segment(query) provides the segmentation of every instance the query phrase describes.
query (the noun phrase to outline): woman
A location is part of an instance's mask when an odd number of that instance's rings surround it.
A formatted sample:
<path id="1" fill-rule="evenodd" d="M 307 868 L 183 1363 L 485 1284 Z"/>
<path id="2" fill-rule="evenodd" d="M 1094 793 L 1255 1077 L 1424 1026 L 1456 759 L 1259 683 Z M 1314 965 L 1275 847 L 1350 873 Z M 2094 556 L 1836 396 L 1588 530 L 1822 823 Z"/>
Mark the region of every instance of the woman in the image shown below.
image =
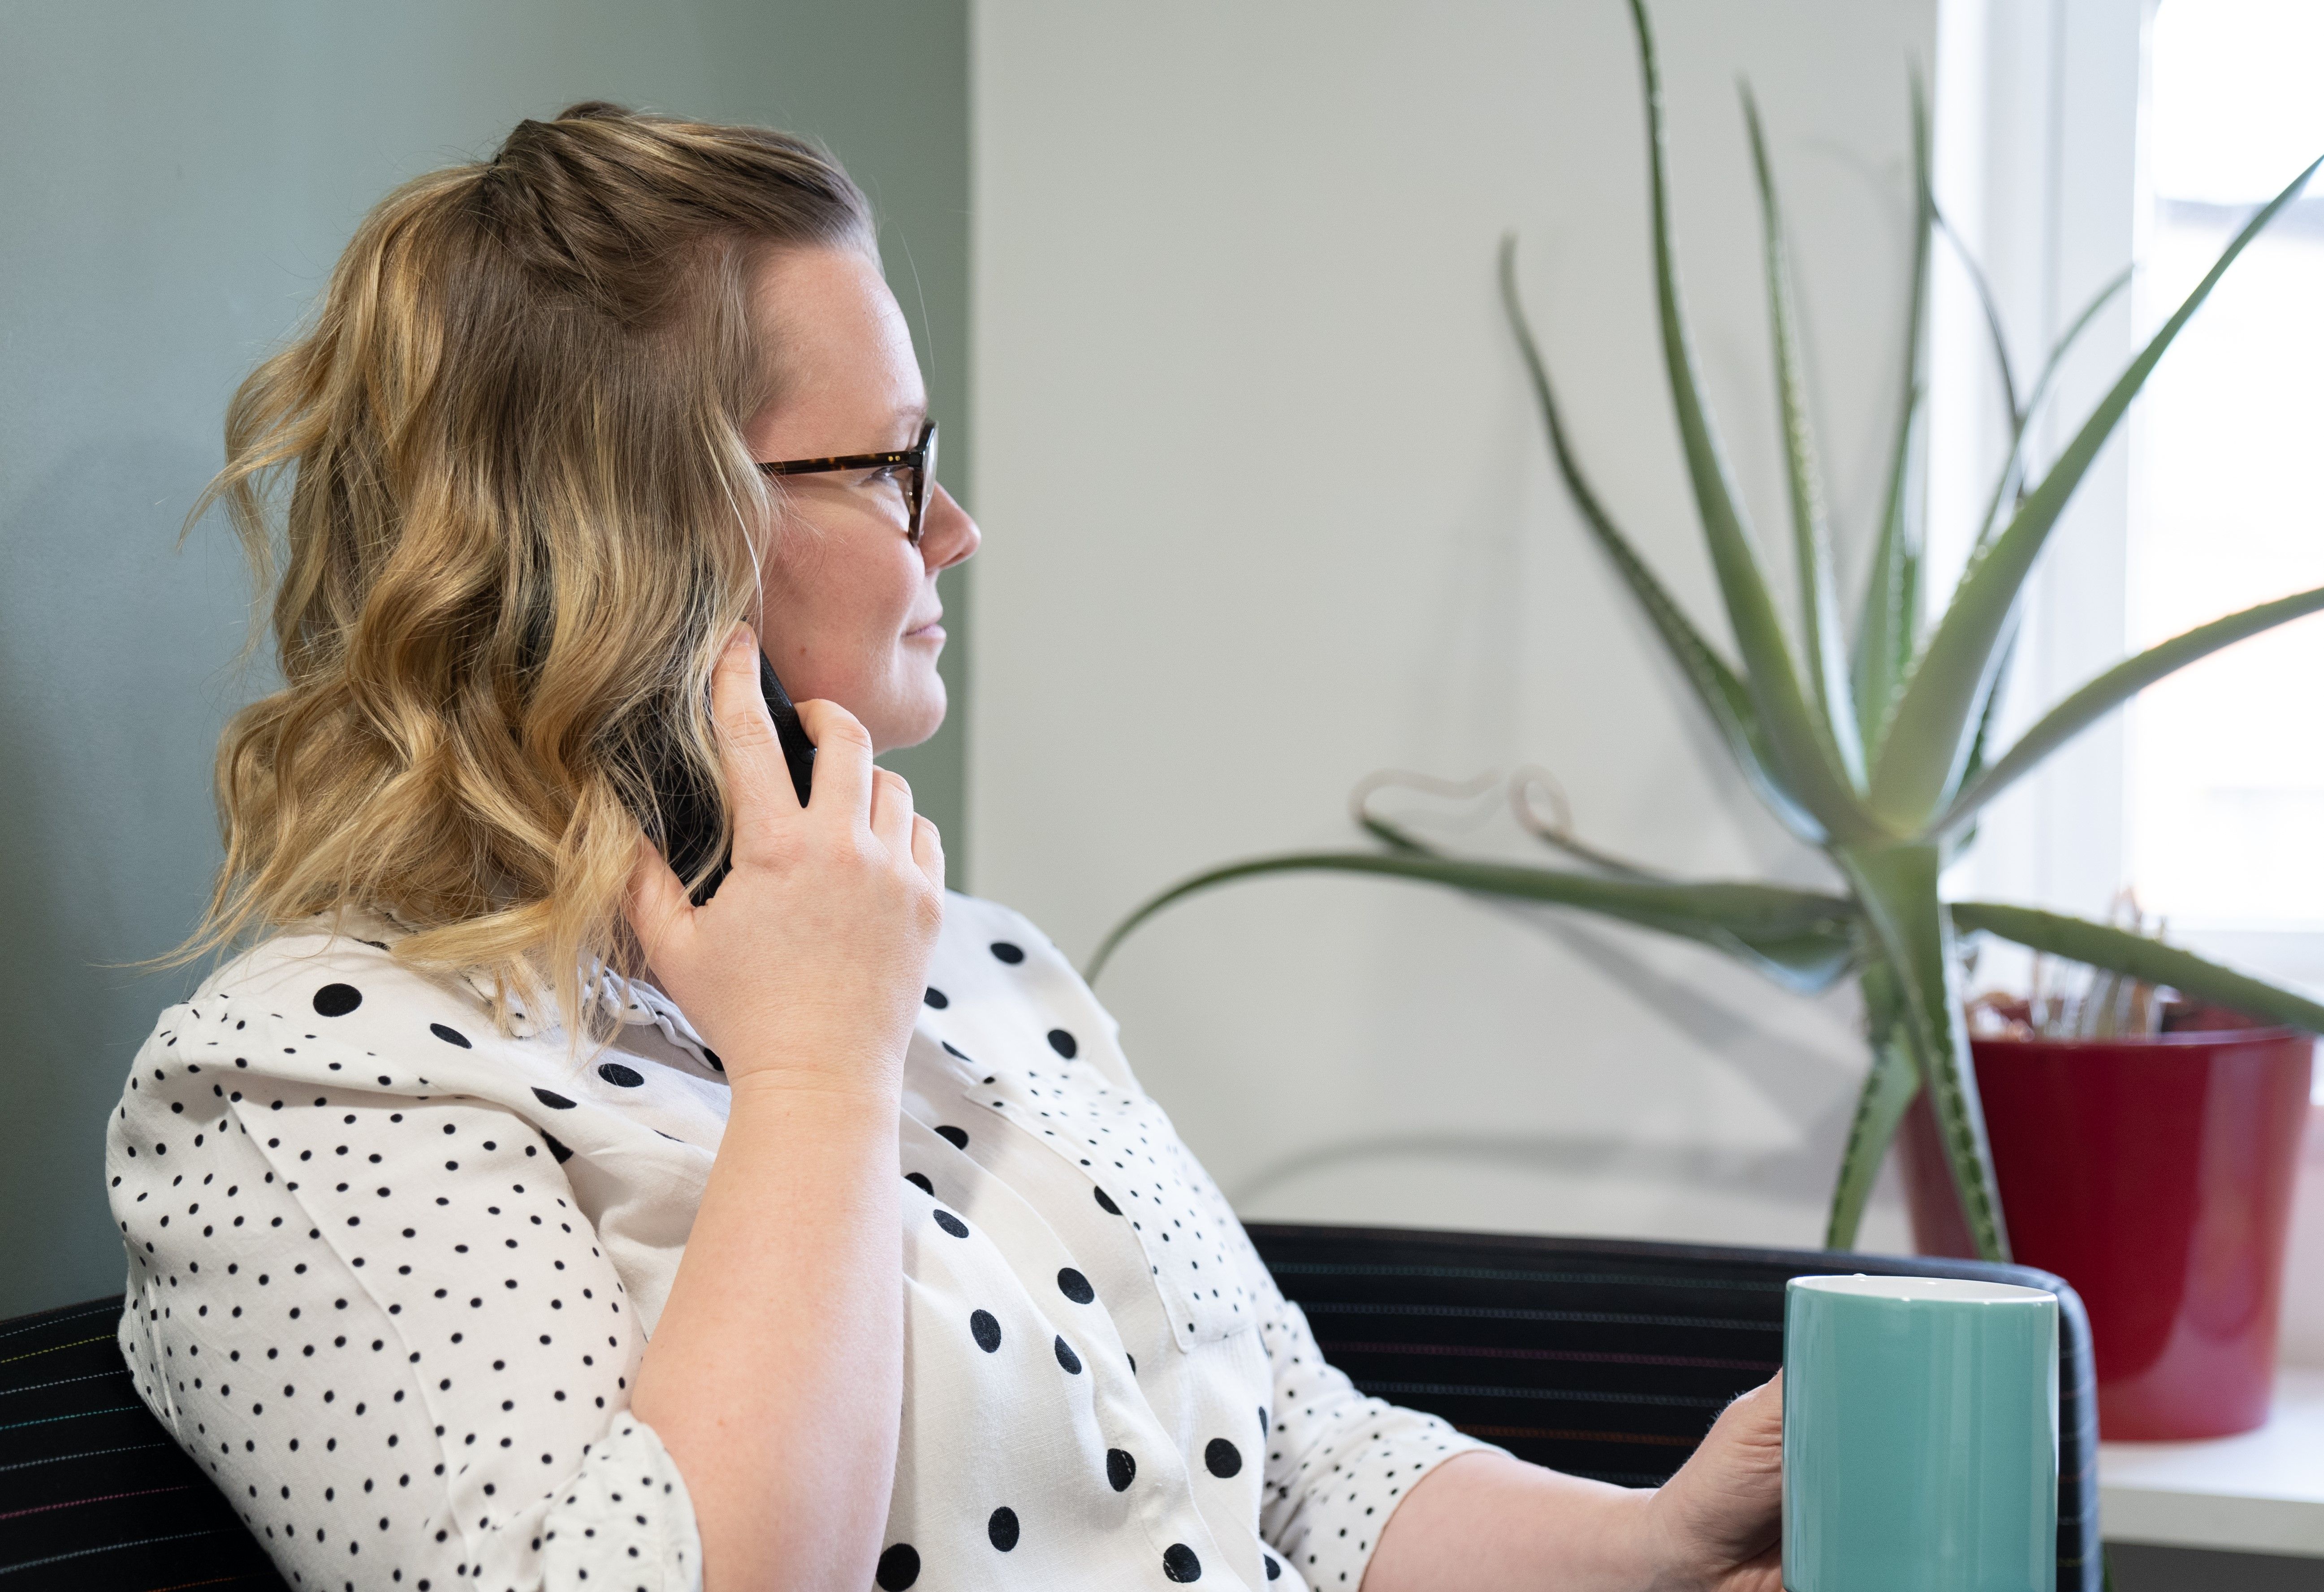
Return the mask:
<path id="1" fill-rule="evenodd" d="M 1128 1071 L 1111 1020 L 1046 937 L 1002 907 L 944 892 L 941 840 L 874 751 L 925 739 L 943 717 L 937 574 L 974 552 L 979 529 L 934 479 L 922 383 L 859 190 L 799 140 L 584 106 L 517 128 L 493 161 L 424 176 L 382 202 L 346 249 L 314 328 L 253 375 L 231 407 L 222 496 L 269 578 L 268 507 L 279 500 L 289 548 L 272 612 L 286 685 L 228 727 L 218 768 L 228 855 L 204 943 L 265 934 L 162 1018 L 139 1055 L 108 1137 L 112 1199 L 132 1263 L 121 1342 L 144 1397 L 299 1586 L 324 1587 L 1225 1587 L 1774 1588 L 1779 1411 L 1768 1388 L 1738 1401 L 1672 1484 L 1640 1493 L 1556 1475 L 1354 1391 L 1271 1284 L 1224 1201 Z M 719 790 L 733 868 L 701 906 L 657 850 L 663 792 Z M 795 796 L 756 680 L 761 639 L 819 749 L 808 802 Z"/>

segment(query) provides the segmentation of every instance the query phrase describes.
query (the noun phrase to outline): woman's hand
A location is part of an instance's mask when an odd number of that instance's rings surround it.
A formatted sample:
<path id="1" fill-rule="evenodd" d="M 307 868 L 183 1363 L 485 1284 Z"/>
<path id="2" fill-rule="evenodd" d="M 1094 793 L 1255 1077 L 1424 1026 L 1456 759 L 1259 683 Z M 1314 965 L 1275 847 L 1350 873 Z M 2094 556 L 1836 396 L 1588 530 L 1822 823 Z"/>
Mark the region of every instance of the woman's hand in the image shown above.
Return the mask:
<path id="1" fill-rule="evenodd" d="M 1782 1375 L 1730 1403 L 1696 1452 L 1646 1505 L 1645 1527 L 1649 1561 L 1658 1572 L 1650 1586 L 1671 1592 L 1781 1592 Z"/>
<path id="2" fill-rule="evenodd" d="M 800 702 L 801 720 L 818 748 L 809 803 L 799 805 L 759 682 L 756 638 L 739 624 L 715 669 L 712 706 L 736 816 L 732 870 L 708 904 L 696 908 L 663 858 L 642 838 L 628 915 L 655 977 L 721 1055 L 730 1083 L 741 1089 L 762 1074 L 773 1082 L 894 1093 L 943 910 L 944 856 L 936 825 L 914 813 L 909 787 L 899 775 L 873 766 L 871 738 L 852 713 L 829 701 Z"/>

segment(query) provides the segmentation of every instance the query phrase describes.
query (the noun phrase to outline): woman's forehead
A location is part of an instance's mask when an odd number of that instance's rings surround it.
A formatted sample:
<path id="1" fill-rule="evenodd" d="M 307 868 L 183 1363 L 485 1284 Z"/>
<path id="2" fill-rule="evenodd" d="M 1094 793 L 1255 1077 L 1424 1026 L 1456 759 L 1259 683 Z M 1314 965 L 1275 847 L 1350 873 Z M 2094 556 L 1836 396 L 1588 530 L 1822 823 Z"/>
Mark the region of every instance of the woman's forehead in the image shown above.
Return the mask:
<path id="1" fill-rule="evenodd" d="M 772 333 L 769 354 L 779 365 L 780 397 L 776 407 L 788 418 L 896 430 L 925 414 L 925 388 L 901 309 L 873 262 L 859 251 L 844 248 L 780 250 L 761 267 L 756 285 L 757 299 Z M 886 444 L 860 438 L 835 440 L 834 451 L 859 451 Z"/>

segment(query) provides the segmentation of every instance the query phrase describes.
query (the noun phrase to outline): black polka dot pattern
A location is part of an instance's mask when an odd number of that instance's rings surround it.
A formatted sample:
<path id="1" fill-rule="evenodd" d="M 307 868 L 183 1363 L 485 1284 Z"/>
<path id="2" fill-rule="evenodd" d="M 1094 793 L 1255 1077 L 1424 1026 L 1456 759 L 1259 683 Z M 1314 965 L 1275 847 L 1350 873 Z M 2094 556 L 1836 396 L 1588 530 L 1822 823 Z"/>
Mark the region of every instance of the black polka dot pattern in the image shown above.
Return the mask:
<path id="1" fill-rule="evenodd" d="M 683 1482 L 654 1432 L 628 1414 L 629 1386 L 681 1259 L 683 1233 L 727 1125 L 722 1062 L 659 992 L 608 977 L 584 990 L 613 1017 L 613 1041 L 577 1063 L 554 1013 L 397 966 L 388 949 L 403 931 L 383 921 L 347 941 L 294 932 L 241 960 L 161 1019 L 108 1126 L 109 1192 L 132 1272 L 120 1341 L 143 1395 L 292 1582 L 306 1590 L 557 1585 L 669 1592 L 698 1582 L 699 1542 Z M 1476 1445 L 1433 1420 L 1363 1397 L 1319 1355 L 1304 1319 L 1276 1293 L 1219 1194 L 1121 1062 L 1113 1026 L 1051 943 L 1013 914 L 953 897 L 905 1072 L 906 1421 L 912 1424 L 874 1584 L 982 1585 L 1002 1564 L 1023 1587 L 1233 1580 L 1355 1588 L 1388 1514 L 1431 1464 Z M 1096 1425 L 1100 1475 L 1074 1437 Z M 1206 1347 L 1247 1333 L 1254 1352 Z"/>
<path id="2" fill-rule="evenodd" d="M 163 1017 L 107 1135 L 132 1279 L 119 1332 L 124 1357 L 143 1397 L 295 1585 L 389 1587 L 584 1583 L 636 1555 L 659 1588 L 699 1564 L 699 1540 L 681 1478 L 656 1435 L 626 1413 L 645 1335 L 625 1279 L 524 1113 L 573 1110 L 574 1100 L 517 1072 L 493 1079 L 467 1032 L 413 1004 L 450 1001 L 373 946 L 322 954 L 295 941 L 245 989 L 214 985 Z"/>
<path id="3" fill-rule="evenodd" d="M 885 1549 L 879 1559 L 875 1571 L 875 1584 L 884 1592 L 904 1592 L 918 1581 L 921 1567 L 920 1557 L 913 1546 L 905 1542 L 897 1542 Z"/>

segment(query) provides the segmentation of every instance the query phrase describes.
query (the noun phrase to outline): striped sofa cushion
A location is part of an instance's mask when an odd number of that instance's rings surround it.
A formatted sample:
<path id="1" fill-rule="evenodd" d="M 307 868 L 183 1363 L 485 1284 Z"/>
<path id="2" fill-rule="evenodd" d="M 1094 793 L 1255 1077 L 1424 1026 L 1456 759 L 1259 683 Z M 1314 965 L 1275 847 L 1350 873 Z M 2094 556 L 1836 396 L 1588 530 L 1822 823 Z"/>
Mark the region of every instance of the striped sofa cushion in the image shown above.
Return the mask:
<path id="1" fill-rule="evenodd" d="M 124 1302 L 116 1296 L 0 1322 L 0 1592 L 159 1592 L 198 1587 L 209 1592 L 286 1592 L 266 1556 L 204 1473 L 180 1450 L 135 1394 L 115 1335 Z"/>

